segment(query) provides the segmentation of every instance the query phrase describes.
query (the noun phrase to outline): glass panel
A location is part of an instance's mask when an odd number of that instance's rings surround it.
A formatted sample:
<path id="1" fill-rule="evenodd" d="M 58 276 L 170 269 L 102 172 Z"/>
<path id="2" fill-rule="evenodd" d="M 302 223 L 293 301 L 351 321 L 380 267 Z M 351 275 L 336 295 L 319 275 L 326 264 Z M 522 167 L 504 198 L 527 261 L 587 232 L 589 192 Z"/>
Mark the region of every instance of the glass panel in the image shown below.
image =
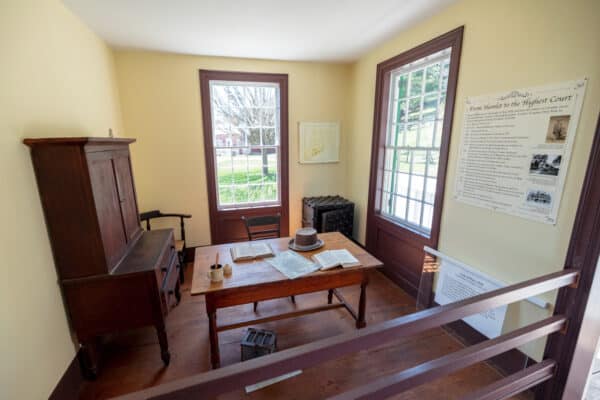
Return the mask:
<path id="1" fill-rule="evenodd" d="M 261 133 L 260 128 L 252 128 L 250 129 L 242 129 L 242 130 L 247 137 L 247 145 L 257 145 L 261 145 Z M 241 141 L 237 141 L 238 144 L 231 144 L 234 145 L 246 145 L 246 144 Z"/>
<path id="2" fill-rule="evenodd" d="M 382 200 L 381 209 L 383 213 L 391 214 L 390 197 L 390 193 L 383 191 L 382 194 Z"/>
<path id="3" fill-rule="evenodd" d="M 396 189 L 396 193 L 404 196 L 408 196 L 409 179 L 409 175 L 404 173 L 397 173 Z"/>
<path id="4" fill-rule="evenodd" d="M 398 157 L 396 171 L 408 173 L 410 172 L 410 151 L 408 150 L 398 150 Z"/>
<path id="5" fill-rule="evenodd" d="M 423 207 L 423 215 L 422 226 L 428 230 L 431 230 L 433 215 L 433 207 L 432 205 L 424 204 Z"/>
<path id="6" fill-rule="evenodd" d="M 400 123 L 405 122 L 406 116 L 406 101 L 400 100 L 402 101 L 394 102 L 392 103 L 394 108 L 393 111 L 393 122 L 396 123 Z"/>
<path id="7" fill-rule="evenodd" d="M 436 187 L 437 179 L 428 178 L 427 180 L 424 200 L 429 203 L 433 204 L 435 199 Z"/>
<path id="8" fill-rule="evenodd" d="M 386 149 L 385 152 L 384 169 L 388 170 L 392 170 L 393 168 L 394 149 Z"/>
<path id="9" fill-rule="evenodd" d="M 391 191 L 392 190 L 391 186 L 391 182 L 392 172 L 390 171 L 384 171 L 383 185 L 383 189 L 387 191 Z"/>
<path id="10" fill-rule="evenodd" d="M 406 219 L 407 201 L 407 199 L 401 196 L 395 196 L 395 205 L 394 216 L 402 219 Z"/>
<path id="11" fill-rule="evenodd" d="M 406 97 L 407 93 L 408 85 L 408 75 L 404 74 L 399 77 L 398 82 L 398 98 L 402 99 Z"/>
<path id="12" fill-rule="evenodd" d="M 237 185 L 233 187 L 234 194 L 233 199 L 234 203 L 247 203 L 248 201 L 248 185 Z"/>
<path id="13" fill-rule="evenodd" d="M 431 177 L 437 177 L 438 172 L 439 158 L 439 151 L 430 151 L 428 157 L 428 162 L 427 175 Z"/>
<path id="14" fill-rule="evenodd" d="M 408 122 L 412 122 L 417 121 L 420 119 L 421 104 L 421 98 L 413 98 L 409 100 L 408 109 L 408 119 L 407 117 Z"/>
<path id="15" fill-rule="evenodd" d="M 408 212 L 407 219 L 409 222 L 414 224 L 418 226 L 420 225 L 421 209 L 421 203 L 417 201 L 411 200 L 409 200 Z"/>
<path id="16" fill-rule="evenodd" d="M 441 88 L 444 92 L 447 88 L 449 72 L 449 59 L 444 61 L 442 68 Z"/>
<path id="17" fill-rule="evenodd" d="M 419 142 L 418 147 L 431 147 L 433 143 L 434 129 L 434 122 L 426 122 L 421 125 L 419 136 Z"/>
<path id="18" fill-rule="evenodd" d="M 410 91 L 409 96 L 414 96 L 422 94 L 423 78 L 424 72 L 421 68 L 420 70 L 414 71 L 411 73 L 410 80 Z"/>
<path id="19" fill-rule="evenodd" d="M 439 90 L 439 86 L 441 67 L 439 63 L 434 64 L 428 67 L 426 73 L 426 77 L 425 92 L 433 92 Z"/>
<path id="20" fill-rule="evenodd" d="M 427 160 L 427 151 L 423 151 L 419 150 L 420 151 L 414 151 L 413 153 L 412 164 L 412 173 L 414 174 L 425 175 L 426 164 Z"/>
<path id="21" fill-rule="evenodd" d="M 262 114 L 261 125 L 263 127 L 273 127 L 273 129 L 276 125 L 276 109 L 274 108 L 266 108 L 261 110 Z"/>
<path id="22" fill-rule="evenodd" d="M 444 96 L 441 97 L 439 101 L 437 112 L 437 117 L 439 120 L 443 120 L 445 111 L 445 101 L 446 101 L 445 97 L 445 93 L 444 92 Z"/>
<path id="23" fill-rule="evenodd" d="M 417 145 L 418 128 L 418 124 L 411 124 L 407 126 L 406 135 L 404 146 L 409 147 L 416 147 Z"/>
<path id="24" fill-rule="evenodd" d="M 271 201 L 276 201 L 278 200 L 277 189 L 277 185 L 275 184 L 265 184 L 267 185 L 263 185 L 263 200 L 266 201 L 273 202 Z"/>
<path id="25" fill-rule="evenodd" d="M 423 114 L 422 118 L 426 120 L 433 120 L 436 118 L 437 114 L 438 95 L 437 93 L 433 95 L 429 95 L 424 97 L 423 110 Z"/>
<path id="26" fill-rule="evenodd" d="M 278 137 L 276 134 L 276 130 L 273 128 L 263 128 L 262 131 L 263 138 L 262 139 L 262 144 L 265 145 L 275 145 L 279 143 L 277 143 Z"/>
<path id="27" fill-rule="evenodd" d="M 227 186 L 222 186 L 224 187 L 219 187 L 219 200 L 220 204 L 233 204 L 233 193 L 231 187 Z"/>
<path id="28" fill-rule="evenodd" d="M 425 181 L 424 177 L 416 175 L 412 175 L 411 179 L 410 188 L 410 195 L 409 197 L 413 199 L 421 200 L 423 196 L 424 181 Z"/>
<path id="29" fill-rule="evenodd" d="M 442 131 L 443 125 L 442 121 L 438 121 L 435 125 L 434 143 L 434 147 L 437 148 L 441 147 Z"/>

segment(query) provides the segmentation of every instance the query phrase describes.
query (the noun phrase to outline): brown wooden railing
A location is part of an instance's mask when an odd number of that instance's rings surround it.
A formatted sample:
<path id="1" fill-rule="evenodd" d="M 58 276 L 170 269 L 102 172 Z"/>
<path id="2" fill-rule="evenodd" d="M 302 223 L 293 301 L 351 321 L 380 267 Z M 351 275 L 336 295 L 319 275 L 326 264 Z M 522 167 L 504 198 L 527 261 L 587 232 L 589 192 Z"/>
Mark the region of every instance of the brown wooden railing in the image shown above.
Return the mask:
<path id="1" fill-rule="evenodd" d="M 371 348 L 401 337 L 411 336 L 432 328 L 439 327 L 462 318 L 556 289 L 576 286 L 579 272 L 567 269 L 450 304 L 431 308 L 362 329 L 286 350 L 267 356 L 228 366 L 119 397 L 120 400 L 133 400 L 148 399 L 157 400 L 202 399 L 209 398 L 296 370 L 315 366 L 324 362 L 356 352 Z M 564 332 L 569 324 L 565 315 L 553 316 L 502 335 L 389 376 L 340 394 L 331 399 L 383 399 L 485 360 L 539 338 L 558 332 Z M 506 377 L 470 395 L 468 399 L 503 399 L 522 392 L 552 378 L 556 367 L 556 361 L 548 359 Z"/>

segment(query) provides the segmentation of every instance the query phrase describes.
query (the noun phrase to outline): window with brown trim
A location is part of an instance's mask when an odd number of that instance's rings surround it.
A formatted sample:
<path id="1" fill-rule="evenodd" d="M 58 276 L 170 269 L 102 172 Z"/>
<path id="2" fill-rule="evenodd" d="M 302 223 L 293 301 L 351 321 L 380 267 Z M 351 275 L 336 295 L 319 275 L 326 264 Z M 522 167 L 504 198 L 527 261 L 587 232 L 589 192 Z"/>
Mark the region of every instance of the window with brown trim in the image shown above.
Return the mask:
<path id="1" fill-rule="evenodd" d="M 412 293 L 416 293 L 422 272 L 423 246 L 436 247 L 438 241 L 451 130 L 463 31 L 461 27 L 378 64 L 376 74 L 375 108 L 369 192 L 366 245 L 368 249 L 386 264 L 384 272 Z"/>
<path id="2" fill-rule="evenodd" d="M 283 226 L 287 217 L 288 169 L 287 75 L 215 71 L 200 71 L 206 164 L 213 242 L 240 240 L 235 232 L 224 233 L 214 226 L 226 221 L 236 221 L 244 215 L 271 214 L 281 214 Z"/>

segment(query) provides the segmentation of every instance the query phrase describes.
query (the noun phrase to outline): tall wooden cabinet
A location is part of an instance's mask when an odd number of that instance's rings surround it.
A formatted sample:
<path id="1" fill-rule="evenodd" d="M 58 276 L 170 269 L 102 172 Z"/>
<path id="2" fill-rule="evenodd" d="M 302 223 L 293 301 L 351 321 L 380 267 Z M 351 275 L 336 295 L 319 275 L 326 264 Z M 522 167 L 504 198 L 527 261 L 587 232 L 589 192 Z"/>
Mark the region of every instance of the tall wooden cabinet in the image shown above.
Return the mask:
<path id="1" fill-rule="evenodd" d="M 54 138 L 50 139 L 25 139 L 24 143 L 29 146 L 56 266 L 71 325 L 87 357 L 89 373 L 97 374 L 97 364 L 93 344 L 97 337 L 108 333 L 150 325 L 156 328 L 164 363 L 168 364 L 170 358 L 165 327 L 165 317 L 171 306 L 179 302 L 178 259 L 175 251 L 173 231 L 169 229 L 145 232 L 141 229 L 135 189 L 130 160 L 129 145 L 135 139 L 93 138 Z"/>

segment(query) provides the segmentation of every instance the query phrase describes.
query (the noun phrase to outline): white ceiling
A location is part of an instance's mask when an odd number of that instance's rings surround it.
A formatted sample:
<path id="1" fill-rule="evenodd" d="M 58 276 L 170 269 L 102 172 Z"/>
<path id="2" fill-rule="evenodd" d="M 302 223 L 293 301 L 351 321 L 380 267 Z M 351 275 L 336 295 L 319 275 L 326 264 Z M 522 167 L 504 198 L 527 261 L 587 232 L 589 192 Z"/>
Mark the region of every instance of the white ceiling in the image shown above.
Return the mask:
<path id="1" fill-rule="evenodd" d="M 66 5 L 107 42 L 115 47 L 144 49 L 188 54 L 290 60 L 352 61 L 376 44 L 437 12 L 456 0 L 176 0 L 63 0 Z"/>

